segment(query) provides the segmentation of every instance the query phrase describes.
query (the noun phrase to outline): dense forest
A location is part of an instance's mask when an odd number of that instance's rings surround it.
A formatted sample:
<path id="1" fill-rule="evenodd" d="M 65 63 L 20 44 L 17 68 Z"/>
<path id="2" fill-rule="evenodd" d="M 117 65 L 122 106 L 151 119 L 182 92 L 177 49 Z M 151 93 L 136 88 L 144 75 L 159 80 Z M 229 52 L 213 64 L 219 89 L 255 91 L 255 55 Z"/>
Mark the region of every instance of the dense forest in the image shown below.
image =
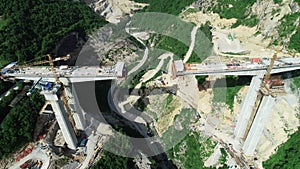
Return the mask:
<path id="1" fill-rule="evenodd" d="M 299 49 L 300 43 L 300 27 L 298 27 L 297 30 L 298 31 L 294 34 L 293 35 L 290 39 L 290 42 L 288 46 L 290 49 L 293 49 L 297 51 L 298 52 L 300 52 L 300 47 Z"/>
<path id="2" fill-rule="evenodd" d="M 12 82 L 7 82 L 0 80 L 0 94 L 3 94 L 5 92 L 14 85 Z"/>
<path id="3" fill-rule="evenodd" d="M 133 159 L 126 157 L 119 156 L 114 154 L 107 151 L 104 151 L 103 156 L 96 164 L 91 167 L 91 169 L 133 169 L 135 164 L 134 165 Z"/>
<path id="4" fill-rule="evenodd" d="M 10 111 L 1 125 L 0 132 L 0 159 L 4 158 L 8 155 L 24 145 L 25 144 L 33 140 L 33 133 L 35 125 L 39 110 L 41 109 L 44 103 L 44 97 L 38 93 L 34 93 L 29 97 L 25 97 L 14 107 Z"/>
<path id="5" fill-rule="evenodd" d="M 246 13 L 247 9 L 253 5 L 256 1 L 257 0 L 250 0 L 246 1 L 238 0 L 218 0 L 218 4 L 209 9 L 213 10 L 212 11 L 219 14 L 221 18 L 225 18 L 229 19 L 231 18 L 235 18 L 239 20 L 245 20 L 248 15 Z M 228 8 L 229 3 L 230 4 L 232 5 L 232 8 Z"/>
<path id="6" fill-rule="evenodd" d="M 18 88 L 17 90 L 11 89 L 9 90 L 9 94 L 5 96 L 5 95 L 1 98 L 0 103 L 0 124 L 1 124 L 3 120 L 9 112 L 11 110 L 11 106 L 10 108 L 9 105 L 12 101 L 18 94 L 23 88 L 23 84 L 21 83 L 17 83 Z M 6 83 L 2 81 L 0 81 L 0 87 L 1 85 L 0 89 L 2 86 L 2 85 L 6 87 Z"/>
<path id="7" fill-rule="evenodd" d="M 40 56 L 49 52 L 53 49 L 58 41 L 67 34 L 74 31 L 79 32 L 81 37 L 85 37 L 86 34 L 97 28 L 98 28 L 107 23 L 104 18 L 101 17 L 92 11 L 86 4 L 72 1 L 70 0 L 16 0 L 0 0 L 0 23 L 5 21 L 5 24 L 1 24 L 0 35 L 0 62 L 2 66 L 8 62 L 13 61 L 24 61 L 40 57 Z"/>
<path id="8" fill-rule="evenodd" d="M 296 169 L 300 168 L 300 147 L 299 143 L 300 133 L 300 128 L 298 128 L 298 131 L 292 135 L 291 136 L 287 142 L 283 144 L 278 148 L 277 153 L 271 156 L 267 161 L 263 162 L 263 167 L 266 169 Z"/>

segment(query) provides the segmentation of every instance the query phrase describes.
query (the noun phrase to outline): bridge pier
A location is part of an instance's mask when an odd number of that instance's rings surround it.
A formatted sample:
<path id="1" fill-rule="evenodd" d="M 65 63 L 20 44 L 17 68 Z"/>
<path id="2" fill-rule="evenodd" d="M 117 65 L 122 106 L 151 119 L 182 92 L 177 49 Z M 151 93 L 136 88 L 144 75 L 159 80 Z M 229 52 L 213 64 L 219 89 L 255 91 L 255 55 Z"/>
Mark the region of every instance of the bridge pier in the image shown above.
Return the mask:
<path id="1" fill-rule="evenodd" d="M 253 156 L 254 154 L 254 152 L 259 141 L 263 132 L 265 125 L 267 121 L 272 107 L 274 106 L 275 102 L 275 98 L 274 98 L 271 96 L 265 96 L 267 97 L 263 97 L 262 101 L 255 118 L 251 127 L 248 135 L 244 143 L 243 148 L 242 148 L 245 155 L 248 156 Z"/>
<path id="2" fill-rule="evenodd" d="M 67 144 L 68 148 L 73 149 L 71 150 L 76 150 L 77 146 L 77 139 L 74 131 L 70 122 L 62 100 L 59 99 L 58 90 L 60 88 L 55 87 L 53 90 L 49 91 L 43 91 L 40 93 L 44 95 L 46 100 L 50 103 L 52 107 L 56 118 L 58 122 L 60 128 L 62 132 L 64 138 Z"/>
<path id="3" fill-rule="evenodd" d="M 253 109 L 255 105 L 259 90 L 259 89 L 261 85 L 264 74 L 264 72 L 262 72 L 258 75 L 253 77 L 250 84 L 249 90 L 242 104 L 238 118 L 237 123 L 237 124 L 234 131 L 234 135 L 237 140 L 241 141 L 244 136 L 248 123 L 248 122 L 250 119 Z"/>

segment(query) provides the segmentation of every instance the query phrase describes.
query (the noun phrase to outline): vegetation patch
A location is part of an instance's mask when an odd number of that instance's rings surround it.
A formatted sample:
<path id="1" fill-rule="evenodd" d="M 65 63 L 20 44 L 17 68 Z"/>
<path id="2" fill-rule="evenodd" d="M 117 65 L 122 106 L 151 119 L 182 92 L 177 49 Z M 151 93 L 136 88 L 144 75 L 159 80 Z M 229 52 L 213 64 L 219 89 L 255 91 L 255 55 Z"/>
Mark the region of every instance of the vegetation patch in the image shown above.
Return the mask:
<path id="1" fill-rule="evenodd" d="M 8 21 L 9 20 L 5 20 L 0 17 L 0 30 L 5 26 L 7 25 Z"/>
<path id="2" fill-rule="evenodd" d="M 213 97 L 213 102 L 217 103 L 218 102 L 225 102 L 233 112 L 234 98 L 242 87 L 246 85 L 249 85 L 251 81 L 251 77 L 249 76 L 226 76 L 226 81 L 223 80 L 225 79 L 218 79 L 214 85 L 213 92 L 214 96 Z"/>
<path id="3" fill-rule="evenodd" d="M 4 81 L 2 80 L 0 80 L 0 94 L 3 94 L 5 92 L 14 85 L 13 83 Z"/>
<path id="4" fill-rule="evenodd" d="M 102 156 L 98 162 L 90 168 L 93 169 L 113 169 L 111 168 L 118 169 L 129 169 L 134 168 L 134 164 L 133 159 L 126 157 L 116 155 L 107 151 L 104 151 Z"/>
<path id="5" fill-rule="evenodd" d="M 209 22 L 207 22 L 207 23 L 201 26 L 197 31 L 194 49 L 188 61 L 186 62 L 191 63 L 200 63 L 204 60 L 211 55 L 212 50 L 212 46 L 211 41 L 212 43 L 212 35 L 211 31 L 212 27 L 211 27 Z M 168 36 L 162 35 L 157 35 L 156 40 L 157 38 L 156 48 L 157 48 L 171 52 L 176 56 L 183 60 L 185 56 L 189 49 L 189 46 L 180 41 L 174 38 Z M 188 35 L 190 36 L 190 31 Z"/>
<path id="6" fill-rule="evenodd" d="M 18 90 L 12 90 L 14 89 L 9 90 L 10 94 L 6 96 L 3 96 L 0 102 L 0 125 L 4 119 L 11 109 L 11 107 L 9 107 L 9 105 L 12 101 L 18 94 L 23 88 L 23 84 L 22 83 L 18 83 Z M 8 90 L 14 84 L 10 83 L 1 81 L 0 85 L 3 92 Z"/>
<path id="7" fill-rule="evenodd" d="M 194 8 L 189 8 L 184 12 L 191 13 L 196 13 L 198 11 Z"/>
<path id="8" fill-rule="evenodd" d="M 256 15 L 250 16 L 249 17 L 250 11 L 248 11 L 252 5 L 257 1 L 255 0 L 242 1 L 238 0 L 218 0 L 218 4 L 213 7 L 212 6 L 212 11 L 219 14 L 221 18 L 231 19 L 232 18 L 236 18 L 237 20 L 237 22 L 232 26 L 235 27 L 236 27 L 240 25 L 244 25 L 252 27 L 257 25 L 258 20 Z"/>
<path id="9" fill-rule="evenodd" d="M 205 75 L 201 75 L 203 76 L 195 76 L 197 80 L 198 84 L 199 85 L 203 84 L 206 80 L 206 78 L 209 76 Z"/>
<path id="10" fill-rule="evenodd" d="M 291 87 L 292 91 L 297 91 L 298 88 L 300 88 L 300 77 L 297 77 L 293 78 L 293 83 L 291 83 Z"/>
<path id="11" fill-rule="evenodd" d="M 295 24 L 296 20 L 300 17 L 300 13 L 298 12 L 294 13 L 292 13 L 284 16 L 281 20 L 280 22 L 281 22 L 280 26 L 278 28 L 278 32 L 280 39 L 276 41 L 275 40 L 275 44 L 278 44 L 279 41 L 293 33 L 296 29 L 296 25 Z"/>
<path id="12" fill-rule="evenodd" d="M 194 50 L 192 54 L 187 62 L 190 63 L 200 63 L 210 56 L 212 52 L 212 34 L 211 30 L 212 28 L 209 22 L 207 22 L 201 26 L 197 31 L 195 42 Z"/>
<path id="13" fill-rule="evenodd" d="M 166 99 L 165 109 L 163 111 L 159 117 L 157 121 L 157 130 L 159 133 L 163 133 L 168 130 L 168 128 L 173 122 L 175 118 L 176 120 L 176 115 L 179 114 L 180 114 L 180 110 L 177 112 L 175 112 L 176 107 L 180 106 L 180 102 L 178 98 L 173 98 L 173 95 L 171 94 L 169 94 Z M 177 114 L 174 114 L 175 113 Z"/>
<path id="14" fill-rule="evenodd" d="M 50 1 L 40 0 L 35 1 L 29 0 L 25 0 L 20 3 L 15 0 L 9 1 L 0 1 L 0 14 L 4 20 L 8 20 L 7 25 L 0 30 L 0 49 L 1 53 L 0 56 L 1 60 L 5 60 L 7 62 L 18 60 L 19 62 L 29 60 L 40 57 L 45 54 L 50 52 L 56 46 L 57 42 L 66 35 L 72 32 L 78 32 L 81 38 L 85 38 L 88 33 L 106 24 L 107 23 L 103 17 L 101 17 L 92 11 L 86 4 L 78 2 L 54 0 Z"/>
<path id="15" fill-rule="evenodd" d="M 136 85 L 140 83 L 140 80 L 142 77 L 146 72 L 146 70 L 144 69 L 140 71 L 135 75 L 134 76 L 132 79 L 130 83 L 129 92 L 130 94 L 132 92 Z"/>
<path id="16" fill-rule="evenodd" d="M 177 56 L 181 59 L 184 59 L 184 57 L 186 54 L 189 48 L 189 46 L 188 46 L 176 39 L 168 36 L 162 35 L 158 35 L 157 40 L 156 48 L 162 49 L 166 51 L 172 52 L 173 54 Z M 195 58 L 197 55 L 193 51 L 192 56 L 193 54 Z"/>
<path id="17" fill-rule="evenodd" d="M 220 148 L 221 154 L 221 158 L 220 156 L 219 163 L 224 167 L 230 168 L 225 164 L 227 160 L 226 158 L 228 157 L 228 155 L 224 148 Z"/>
<path id="18" fill-rule="evenodd" d="M 239 91 L 242 87 L 243 86 L 237 86 L 235 87 L 231 87 L 221 88 L 223 87 L 213 89 L 213 94 L 214 94 L 213 98 L 213 102 L 224 102 L 225 100 L 226 105 L 228 105 L 231 111 L 232 110 L 233 112 L 234 98 Z"/>
<path id="19" fill-rule="evenodd" d="M 36 121 L 38 114 L 44 103 L 44 97 L 36 92 L 29 97 L 24 97 L 22 101 L 19 102 L 16 106 L 12 108 L 1 125 L 0 132 L 0 158 L 2 159 L 8 156 L 9 154 L 14 152 L 27 143 L 33 140 L 33 133 L 35 126 Z"/>
<path id="20" fill-rule="evenodd" d="M 300 13 L 299 12 L 295 12 L 284 16 L 281 20 L 281 24 L 278 28 L 278 30 L 279 38 L 274 40 L 273 44 L 276 45 L 280 44 L 283 39 L 290 35 L 295 31 L 297 32 L 291 36 L 290 41 L 288 45 L 288 48 L 291 49 L 296 50 L 294 51 L 300 52 L 299 46 L 300 44 L 300 26 L 296 27 L 295 23 L 298 18 L 300 17 Z"/>
<path id="21" fill-rule="evenodd" d="M 186 136 L 182 141 L 167 152 L 169 157 L 173 160 L 177 161 L 184 166 L 181 167 L 187 169 L 195 168 L 196 165 L 198 169 L 207 169 L 207 167 L 204 167 L 204 163 L 203 161 L 207 159 L 213 152 L 215 145 L 216 147 L 216 142 L 213 141 L 207 138 L 202 137 L 199 133 L 195 133 L 193 132 Z"/>
<path id="22" fill-rule="evenodd" d="M 250 27 L 254 27 L 258 24 L 259 20 L 257 19 L 257 15 L 252 15 L 244 19 L 237 20 L 237 22 L 232 25 L 232 28 L 235 28 L 239 26 L 240 25 L 242 25 Z"/>
<path id="23" fill-rule="evenodd" d="M 300 52 L 300 47 L 299 49 L 300 43 L 300 26 L 299 28 L 298 26 L 297 31 L 290 39 L 290 42 L 288 46 L 290 49 L 293 49 L 297 51 L 298 52 Z"/>
<path id="24" fill-rule="evenodd" d="M 299 146 L 300 138 L 300 128 L 298 128 L 298 131 L 291 135 L 288 141 L 280 146 L 277 151 L 276 154 L 272 155 L 267 161 L 263 162 L 263 167 L 266 169 L 290 169 L 295 168 L 293 169 L 300 168 L 299 158 L 300 160 L 300 150 Z"/>
<path id="25" fill-rule="evenodd" d="M 246 13 L 248 8 L 250 7 L 257 1 L 255 0 L 242 1 L 238 0 L 218 0 L 218 2 L 216 6 L 212 7 L 212 11 L 219 14 L 221 18 L 225 18 L 229 19 L 234 18 L 244 20 L 242 19 L 246 19 L 247 15 Z"/>
<path id="26" fill-rule="evenodd" d="M 273 3 L 281 4 L 282 2 L 282 0 L 272 0 L 275 2 Z"/>
<path id="27" fill-rule="evenodd" d="M 71 158 L 63 156 L 63 157 L 59 159 L 54 161 L 54 166 L 57 168 L 63 168 L 63 166 L 68 164 L 71 160 Z"/>

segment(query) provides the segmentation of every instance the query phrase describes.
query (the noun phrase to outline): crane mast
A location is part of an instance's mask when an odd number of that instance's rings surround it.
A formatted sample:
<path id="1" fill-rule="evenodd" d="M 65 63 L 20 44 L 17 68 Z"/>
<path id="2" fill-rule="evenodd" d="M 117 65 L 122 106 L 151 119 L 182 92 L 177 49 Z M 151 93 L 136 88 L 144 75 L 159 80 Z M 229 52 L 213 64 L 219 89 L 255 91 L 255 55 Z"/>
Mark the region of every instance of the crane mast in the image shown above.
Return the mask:
<path id="1" fill-rule="evenodd" d="M 51 55 L 49 54 L 47 54 L 47 58 L 48 56 L 50 66 L 55 78 L 57 84 L 61 84 L 61 100 L 62 100 L 68 114 L 69 119 L 73 128 L 75 132 L 76 135 L 77 133 L 76 125 L 74 119 L 75 118 L 73 118 L 71 109 L 68 104 L 68 100 L 65 90 L 64 86 L 61 81 L 60 81 L 58 76 L 57 73 L 54 63 L 55 60 L 53 60 Z"/>
<path id="2" fill-rule="evenodd" d="M 65 61 L 71 58 L 70 55 L 65 56 L 61 57 L 58 57 L 52 60 L 52 57 L 50 62 L 49 57 L 48 55 L 50 54 L 45 55 L 48 57 L 48 60 L 37 61 L 35 62 L 27 63 L 20 65 L 18 65 L 20 68 L 32 66 L 40 65 L 48 63 L 51 65 L 51 62 L 54 62 L 63 60 Z"/>
<path id="3" fill-rule="evenodd" d="M 19 68 L 21 68 L 38 65 L 49 63 L 51 71 L 53 72 L 53 75 L 57 84 L 60 84 L 61 88 L 61 99 L 68 114 L 68 117 L 71 123 L 72 127 L 74 130 L 75 134 L 77 134 L 77 131 L 75 122 L 72 115 L 72 111 L 68 104 L 68 99 L 65 90 L 64 86 L 60 80 L 56 70 L 54 62 L 62 60 L 67 60 L 71 58 L 70 55 L 59 57 L 58 57 L 54 59 L 52 57 L 50 54 L 47 54 L 48 60 L 44 60 L 40 61 L 26 63 L 21 65 L 18 65 Z"/>
<path id="4" fill-rule="evenodd" d="M 270 87 L 268 84 L 271 76 L 271 72 L 274 66 L 274 64 L 277 58 L 277 55 L 278 51 L 276 50 L 273 56 L 267 69 L 266 73 L 263 78 L 262 84 L 261 85 L 260 90 L 258 93 L 256 101 L 252 111 L 252 113 L 248 122 L 245 133 L 244 132 L 243 140 L 246 140 L 255 117 L 258 109 L 262 100 L 263 96 L 267 96 L 271 94 L 272 95 L 270 91 Z"/>

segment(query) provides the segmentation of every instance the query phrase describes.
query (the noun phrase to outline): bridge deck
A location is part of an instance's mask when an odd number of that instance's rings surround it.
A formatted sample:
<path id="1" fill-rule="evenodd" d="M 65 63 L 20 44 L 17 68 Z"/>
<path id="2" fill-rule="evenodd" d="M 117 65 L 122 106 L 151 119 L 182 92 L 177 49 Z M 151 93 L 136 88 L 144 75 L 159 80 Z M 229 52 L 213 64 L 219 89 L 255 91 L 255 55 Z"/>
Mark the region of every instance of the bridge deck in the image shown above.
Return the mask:
<path id="1" fill-rule="evenodd" d="M 266 70 L 267 68 L 267 66 L 262 66 L 258 67 L 248 68 L 230 69 L 226 69 L 223 67 L 215 67 L 215 71 L 211 68 L 206 70 L 207 69 L 195 70 L 186 70 L 183 72 L 177 72 L 177 76 L 192 75 L 247 75 L 252 76 L 257 75 L 262 71 Z M 271 74 L 279 73 L 296 70 L 300 69 L 300 64 L 293 64 L 295 65 L 291 65 L 277 66 L 273 67 Z"/>
<path id="2" fill-rule="evenodd" d="M 56 70 L 58 77 L 63 78 L 67 78 L 72 82 L 92 81 L 99 80 L 108 80 L 115 79 L 117 78 L 114 69 L 110 68 L 100 69 L 99 67 L 93 66 L 85 66 L 83 67 L 73 67 L 66 69 L 58 69 Z M 53 72 L 51 71 L 50 67 L 27 67 L 29 68 L 24 68 L 19 70 L 12 73 L 6 73 L 5 76 L 9 78 L 12 78 L 28 80 L 38 80 L 41 76 L 44 80 L 48 81 L 53 82 L 55 81 L 55 77 Z"/>

